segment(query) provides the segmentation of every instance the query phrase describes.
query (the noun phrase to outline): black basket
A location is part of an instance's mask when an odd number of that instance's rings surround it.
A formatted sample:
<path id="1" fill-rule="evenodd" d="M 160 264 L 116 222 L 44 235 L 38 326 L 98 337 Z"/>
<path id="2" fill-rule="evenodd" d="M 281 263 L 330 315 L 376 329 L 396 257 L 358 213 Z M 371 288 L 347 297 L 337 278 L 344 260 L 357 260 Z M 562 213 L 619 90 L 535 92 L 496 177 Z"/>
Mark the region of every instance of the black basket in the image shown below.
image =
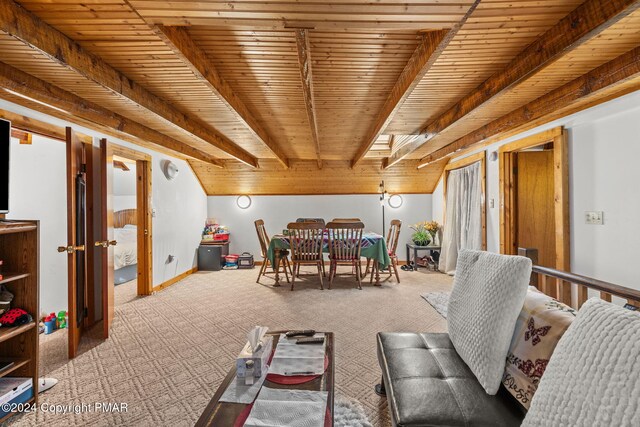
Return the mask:
<path id="1" fill-rule="evenodd" d="M 238 268 L 241 269 L 249 269 L 254 268 L 255 263 L 254 262 L 254 256 L 248 252 L 244 252 L 239 256 L 238 261 Z"/>

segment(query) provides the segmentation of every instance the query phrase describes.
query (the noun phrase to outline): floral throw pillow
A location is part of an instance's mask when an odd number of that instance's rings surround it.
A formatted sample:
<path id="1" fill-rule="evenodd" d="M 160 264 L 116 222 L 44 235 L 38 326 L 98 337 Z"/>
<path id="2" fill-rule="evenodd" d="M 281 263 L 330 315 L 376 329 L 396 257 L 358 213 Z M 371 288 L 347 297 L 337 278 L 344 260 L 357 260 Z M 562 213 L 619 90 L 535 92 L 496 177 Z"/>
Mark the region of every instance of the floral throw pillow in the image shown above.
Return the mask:
<path id="1" fill-rule="evenodd" d="M 502 382 L 506 388 L 527 410 L 550 358 L 559 340 L 575 318 L 577 312 L 570 307 L 542 293 L 531 286 L 527 293 L 524 304 L 517 321 L 507 357 L 506 366 Z"/>

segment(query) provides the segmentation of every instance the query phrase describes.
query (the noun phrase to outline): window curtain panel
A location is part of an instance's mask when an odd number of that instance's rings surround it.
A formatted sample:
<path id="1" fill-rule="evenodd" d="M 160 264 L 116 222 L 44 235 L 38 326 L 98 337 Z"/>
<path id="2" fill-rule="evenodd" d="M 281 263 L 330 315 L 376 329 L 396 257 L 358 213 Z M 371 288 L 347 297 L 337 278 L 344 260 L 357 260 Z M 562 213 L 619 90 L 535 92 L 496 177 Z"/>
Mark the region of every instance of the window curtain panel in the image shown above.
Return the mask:
<path id="1" fill-rule="evenodd" d="M 441 255 L 439 261 L 439 270 L 450 275 L 454 275 L 458 257 L 458 252 L 462 249 L 482 250 L 482 227 L 481 220 L 482 216 L 481 171 L 481 162 L 477 162 L 465 167 L 450 171 L 448 175 L 447 184 L 446 209 Z"/>

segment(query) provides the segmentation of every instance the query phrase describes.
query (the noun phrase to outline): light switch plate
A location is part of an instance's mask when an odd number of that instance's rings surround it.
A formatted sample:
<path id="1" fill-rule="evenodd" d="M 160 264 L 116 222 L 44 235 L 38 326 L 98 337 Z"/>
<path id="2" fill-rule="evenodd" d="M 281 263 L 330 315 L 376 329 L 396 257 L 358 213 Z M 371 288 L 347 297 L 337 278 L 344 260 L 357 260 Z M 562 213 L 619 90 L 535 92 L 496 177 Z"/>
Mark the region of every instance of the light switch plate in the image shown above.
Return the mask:
<path id="1" fill-rule="evenodd" d="M 603 225 L 603 211 L 589 211 L 585 212 L 585 223 L 589 225 Z"/>

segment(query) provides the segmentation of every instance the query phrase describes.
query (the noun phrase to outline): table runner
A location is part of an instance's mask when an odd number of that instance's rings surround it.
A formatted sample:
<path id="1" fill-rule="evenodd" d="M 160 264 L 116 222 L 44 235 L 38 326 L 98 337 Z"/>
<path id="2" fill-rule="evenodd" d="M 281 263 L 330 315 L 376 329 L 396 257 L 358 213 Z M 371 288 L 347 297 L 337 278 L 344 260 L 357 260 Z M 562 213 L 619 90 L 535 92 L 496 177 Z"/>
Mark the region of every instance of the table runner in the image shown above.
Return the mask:
<path id="1" fill-rule="evenodd" d="M 363 234 L 361 241 L 361 257 L 366 258 L 370 258 L 378 262 L 381 269 L 386 269 L 391 262 L 389 256 L 385 240 L 381 235 L 370 232 Z M 289 236 L 281 235 L 274 235 L 270 241 L 267 256 L 273 266 L 275 264 L 275 249 L 290 249 Z M 323 252 L 328 254 L 329 250 L 328 234 L 325 232 L 323 239 Z"/>

